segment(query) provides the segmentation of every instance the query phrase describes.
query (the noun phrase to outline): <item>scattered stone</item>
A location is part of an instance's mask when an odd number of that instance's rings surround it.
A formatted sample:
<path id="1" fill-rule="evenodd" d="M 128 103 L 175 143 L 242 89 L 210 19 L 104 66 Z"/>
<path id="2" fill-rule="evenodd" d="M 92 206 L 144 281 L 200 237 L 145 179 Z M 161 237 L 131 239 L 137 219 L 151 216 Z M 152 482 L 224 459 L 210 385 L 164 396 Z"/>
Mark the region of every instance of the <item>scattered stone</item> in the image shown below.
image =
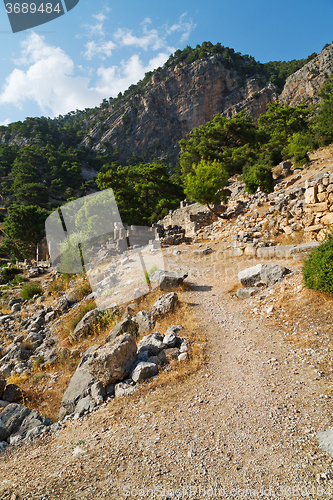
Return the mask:
<path id="1" fill-rule="evenodd" d="M 150 280 L 152 284 L 156 283 L 162 291 L 170 290 L 176 288 L 181 285 L 186 278 L 188 274 L 185 274 L 174 272 L 160 270 L 156 270 L 150 277 Z"/>
<path id="2" fill-rule="evenodd" d="M 136 366 L 134 370 L 132 371 L 131 376 L 132 380 L 136 383 L 156 375 L 158 374 L 158 368 L 156 364 L 155 363 L 140 361 Z"/>
<path id="3" fill-rule="evenodd" d="M 121 321 L 116 325 L 112 329 L 109 334 L 105 340 L 105 343 L 107 343 L 126 333 L 130 333 L 134 337 L 136 337 L 138 329 L 137 323 L 131 319 L 125 319 Z"/>
<path id="4" fill-rule="evenodd" d="M 159 332 L 153 332 L 153 333 L 142 338 L 138 344 L 138 350 L 140 354 L 143 351 L 148 351 L 153 355 L 158 355 L 159 352 L 165 347 L 163 342 L 163 338 Z"/>
<path id="5" fill-rule="evenodd" d="M 100 312 L 98 308 L 96 308 L 85 314 L 85 315 L 79 322 L 75 328 L 75 329 L 72 335 L 74 340 L 76 340 L 83 337 L 88 334 L 89 330 L 91 327 L 95 322 Z"/>
<path id="6" fill-rule="evenodd" d="M 123 379 L 128 375 L 135 360 L 137 349 L 133 336 L 129 333 L 121 334 L 113 341 L 98 347 L 94 347 L 88 350 L 83 356 L 79 365 L 79 368 L 83 367 L 99 380 L 101 381 L 104 386 L 117 382 Z"/>
<path id="7" fill-rule="evenodd" d="M 178 297 L 176 293 L 175 292 L 171 292 L 160 296 L 154 304 L 151 311 L 152 317 L 154 320 L 162 317 L 173 310 L 178 301 Z"/>
<path id="8" fill-rule="evenodd" d="M 250 288 L 239 288 L 236 293 L 236 296 L 240 299 L 246 299 L 258 293 L 258 288 L 248 287 Z"/>
<path id="9" fill-rule="evenodd" d="M 131 394 L 137 390 L 137 387 L 134 385 L 132 380 L 128 381 L 124 381 L 116 384 L 115 387 L 115 396 L 116 398 L 122 396 Z"/>
<path id="10" fill-rule="evenodd" d="M 183 362 L 181 361 L 185 361 L 189 359 L 188 353 L 186 352 L 182 352 L 184 353 L 179 354 L 178 359 L 178 361 Z"/>
<path id="11" fill-rule="evenodd" d="M 155 322 L 153 321 L 151 313 L 147 311 L 143 310 L 139 311 L 135 318 L 135 322 L 136 322 L 138 328 L 137 332 L 139 336 L 147 334 L 154 326 Z"/>

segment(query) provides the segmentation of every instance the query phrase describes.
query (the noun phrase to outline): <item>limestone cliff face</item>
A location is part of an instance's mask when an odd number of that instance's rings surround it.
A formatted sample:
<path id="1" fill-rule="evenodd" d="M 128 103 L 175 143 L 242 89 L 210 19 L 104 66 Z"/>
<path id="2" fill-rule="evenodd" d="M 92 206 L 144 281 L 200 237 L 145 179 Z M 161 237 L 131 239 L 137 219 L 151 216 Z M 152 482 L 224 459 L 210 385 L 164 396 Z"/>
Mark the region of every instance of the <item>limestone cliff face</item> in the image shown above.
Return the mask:
<path id="1" fill-rule="evenodd" d="M 98 123 L 91 129 L 82 143 L 92 149 L 111 153 L 114 159 L 125 162 L 134 155 L 143 157 L 146 162 L 159 160 L 176 164 L 180 151 L 178 142 L 193 129 L 209 122 L 217 112 L 228 118 L 242 109 L 256 121 L 261 113 L 265 112 L 270 101 L 277 101 L 295 106 L 303 102 L 308 104 L 319 101 L 317 93 L 333 71 L 333 45 L 329 45 L 316 57 L 288 78 L 280 96 L 275 86 L 270 81 L 266 84 L 261 83 L 260 78 L 255 76 L 242 81 L 234 69 L 226 69 L 220 56 L 216 54 L 189 64 L 181 63 L 176 66 L 166 66 L 154 73 L 150 80 L 142 90 L 129 99 L 124 98 L 100 112 L 95 118 Z"/>
<path id="2" fill-rule="evenodd" d="M 295 73 L 288 77 L 282 92 L 279 98 L 279 102 L 287 104 L 291 106 L 296 106 L 302 103 L 311 104 L 319 101 L 317 94 L 330 75 L 333 75 L 333 46 L 332 44 L 321 51 L 321 53 Z"/>
<path id="3" fill-rule="evenodd" d="M 84 139 L 83 144 L 95 150 L 112 151 L 116 154 L 115 158 L 124 161 L 134 154 L 144 157 L 145 161 L 151 161 L 156 158 L 168 162 L 176 163 L 180 150 L 177 142 L 194 128 L 205 124 L 212 119 L 215 114 L 220 113 L 228 117 L 243 109 L 255 120 L 266 110 L 267 103 L 277 98 L 275 85 L 258 83 L 254 77 L 242 82 L 236 72 L 225 68 L 219 55 L 213 55 L 189 64 L 183 63 L 173 68 L 164 67 L 154 74 L 141 95 L 133 96 L 130 100 L 110 105 L 106 111 L 107 117 L 90 130 L 89 135 Z"/>

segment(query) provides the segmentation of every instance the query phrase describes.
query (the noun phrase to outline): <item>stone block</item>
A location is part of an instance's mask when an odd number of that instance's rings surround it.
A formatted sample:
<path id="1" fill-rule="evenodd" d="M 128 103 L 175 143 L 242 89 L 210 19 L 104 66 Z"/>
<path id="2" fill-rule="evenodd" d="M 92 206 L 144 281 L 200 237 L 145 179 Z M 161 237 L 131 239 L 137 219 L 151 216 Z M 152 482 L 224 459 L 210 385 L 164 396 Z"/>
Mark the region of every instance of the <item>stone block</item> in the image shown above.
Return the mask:
<path id="1" fill-rule="evenodd" d="M 247 246 L 246 248 L 245 246 L 244 255 L 247 256 L 256 256 L 256 254 L 257 252 L 255 247 L 253 247 Z"/>
<path id="2" fill-rule="evenodd" d="M 305 232 L 313 232 L 321 230 L 323 228 L 322 224 L 314 224 L 316 225 L 309 226 L 304 229 Z"/>
<path id="3" fill-rule="evenodd" d="M 318 193 L 317 197 L 318 201 L 318 202 L 322 202 L 327 201 L 328 197 L 328 193 L 324 191 L 325 192 Z"/>
<path id="4" fill-rule="evenodd" d="M 316 203 L 317 201 L 317 194 L 318 190 L 317 186 L 312 186 L 314 187 L 308 187 L 305 192 L 305 203 L 310 204 Z"/>
<path id="5" fill-rule="evenodd" d="M 249 288 L 239 288 L 236 293 L 236 296 L 241 299 L 246 299 L 258 293 L 258 289 L 256 288 L 251 287 Z"/>
<path id="6" fill-rule="evenodd" d="M 321 223 L 325 225 L 332 225 L 333 223 L 333 212 L 329 212 L 331 213 L 328 213 L 321 218 Z"/>
<path id="7" fill-rule="evenodd" d="M 230 256 L 233 257 L 240 257 L 244 255 L 243 250 L 240 248 L 231 248 L 230 251 Z"/>
<path id="8" fill-rule="evenodd" d="M 327 200 L 326 202 L 316 203 L 308 205 L 305 208 L 306 213 L 324 212 L 328 210 L 328 205 Z"/>
<path id="9" fill-rule="evenodd" d="M 277 247 L 272 246 L 270 247 L 262 247 L 257 249 L 257 257 L 260 258 L 273 258 L 275 255 L 275 248 Z"/>

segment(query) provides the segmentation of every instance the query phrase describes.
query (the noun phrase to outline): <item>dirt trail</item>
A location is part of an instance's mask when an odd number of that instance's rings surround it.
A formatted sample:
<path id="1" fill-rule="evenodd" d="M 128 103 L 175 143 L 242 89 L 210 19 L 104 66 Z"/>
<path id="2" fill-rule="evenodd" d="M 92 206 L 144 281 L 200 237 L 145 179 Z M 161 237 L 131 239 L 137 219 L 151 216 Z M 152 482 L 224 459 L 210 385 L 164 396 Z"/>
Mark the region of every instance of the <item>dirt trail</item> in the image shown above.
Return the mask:
<path id="1" fill-rule="evenodd" d="M 207 363 L 198 373 L 176 386 L 163 388 L 139 397 L 135 396 L 122 400 L 121 406 L 106 405 L 87 418 L 73 423 L 52 437 L 48 436 L 0 456 L 0 499 L 25 499 L 165 498 L 189 499 L 222 498 L 327 498 L 333 497 L 333 460 L 318 448 L 316 432 L 332 425 L 332 400 L 321 396 L 325 393 L 324 381 L 315 379 L 314 371 L 295 354 L 269 319 L 253 319 L 248 312 L 248 302 L 231 297 L 228 291 L 235 282 L 238 267 L 250 267 L 251 262 L 221 264 L 209 258 L 193 259 L 193 249 L 189 248 L 178 258 L 169 257 L 176 266 L 190 269 L 189 280 L 195 284 L 190 290 L 182 292 L 181 299 L 192 305 L 199 329 L 207 337 Z"/>

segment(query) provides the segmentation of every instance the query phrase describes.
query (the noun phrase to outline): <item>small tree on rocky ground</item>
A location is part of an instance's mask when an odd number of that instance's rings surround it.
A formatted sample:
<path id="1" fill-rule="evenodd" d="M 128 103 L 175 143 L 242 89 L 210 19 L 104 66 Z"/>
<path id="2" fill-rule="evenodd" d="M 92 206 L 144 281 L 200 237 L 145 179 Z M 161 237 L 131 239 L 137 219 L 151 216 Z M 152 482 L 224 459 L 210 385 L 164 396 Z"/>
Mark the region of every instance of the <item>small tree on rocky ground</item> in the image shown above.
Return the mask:
<path id="1" fill-rule="evenodd" d="M 228 174 L 219 161 L 215 160 L 213 162 L 202 160 L 197 164 L 193 164 L 193 171 L 187 174 L 185 181 L 185 194 L 191 199 L 196 201 L 201 204 L 205 204 L 211 212 L 220 217 L 220 214 L 209 205 L 214 204 L 218 204 L 225 198 L 225 194 L 223 190 L 228 178 Z"/>
<path id="2" fill-rule="evenodd" d="M 320 244 L 317 248 L 313 250 L 305 261 L 303 267 L 303 280 L 306 287 L 319 291 L 326 292 L 331 295 L 333 295 L 333 232 L 332 230 L 327 234 L 327 239 Z"/>

